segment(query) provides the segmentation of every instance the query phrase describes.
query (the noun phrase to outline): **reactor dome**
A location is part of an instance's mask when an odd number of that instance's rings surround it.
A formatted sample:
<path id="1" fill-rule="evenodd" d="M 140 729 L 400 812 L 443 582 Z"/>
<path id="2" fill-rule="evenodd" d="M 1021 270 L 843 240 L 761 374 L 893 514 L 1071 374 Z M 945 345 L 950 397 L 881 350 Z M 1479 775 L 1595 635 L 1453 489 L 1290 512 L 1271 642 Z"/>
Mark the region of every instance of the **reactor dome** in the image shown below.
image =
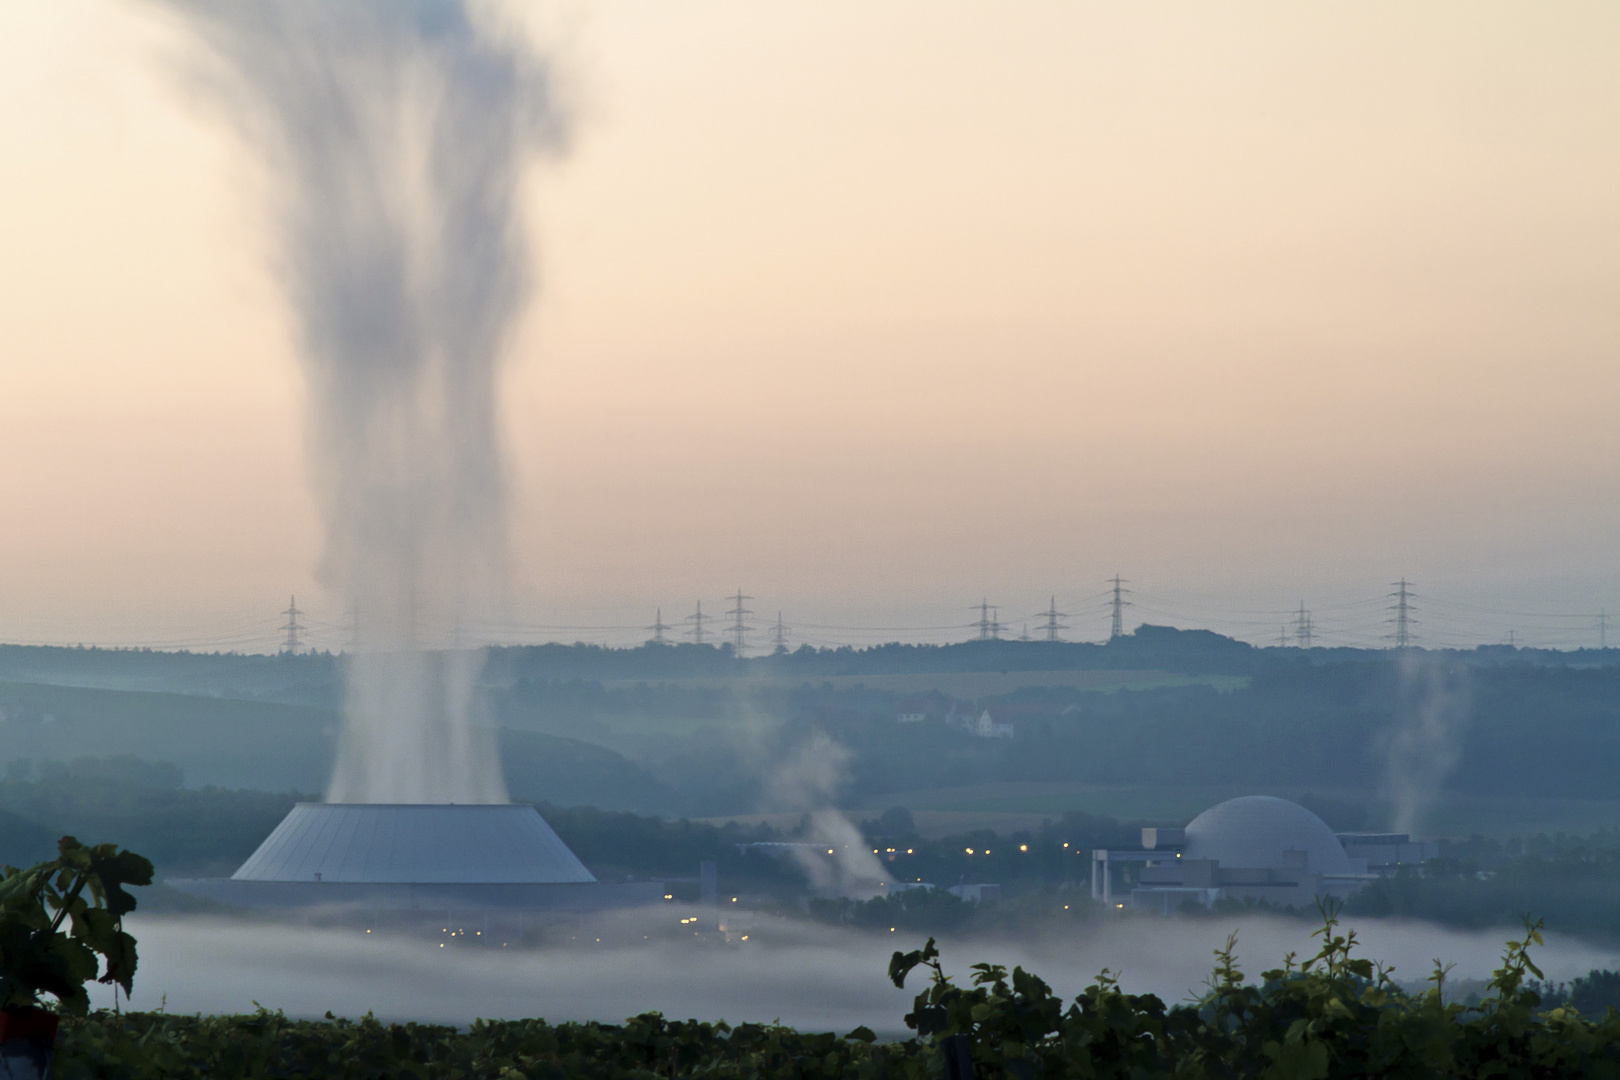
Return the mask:
<path id="1" fill-rule="evenodd" d="M 1306 871 L 1319 874 L 1344 875 L 1356 872 L 1342 845 L 1328 825 L 1310 811 L 1288 800 L 1269 796 L 1246 796 L 1225 801 L 1202 812 L 1186 826 L 1183 858 L 1217 860 L 1222 868 L 1279 869 L 1298 867 L 1299 853 L 1304 853 Z"/>

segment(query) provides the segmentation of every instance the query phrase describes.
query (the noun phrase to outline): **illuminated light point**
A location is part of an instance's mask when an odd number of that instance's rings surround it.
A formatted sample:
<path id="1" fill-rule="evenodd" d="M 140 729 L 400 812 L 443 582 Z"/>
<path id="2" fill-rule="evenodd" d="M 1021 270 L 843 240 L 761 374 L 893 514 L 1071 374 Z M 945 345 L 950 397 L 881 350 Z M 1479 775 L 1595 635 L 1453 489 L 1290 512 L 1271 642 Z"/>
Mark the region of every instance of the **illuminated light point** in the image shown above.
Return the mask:
<path id="1" fill-rule="evenodd" d="M 1028 852 L 1028 844 L 1021 844 L 1019 850 L 1022 852 Z"/>
<path id="2" fill-rule="evenodd" d="M 965 849 L 966 854 L 970 855 L 974 855 L 974 849 L 970 847 Z"/>

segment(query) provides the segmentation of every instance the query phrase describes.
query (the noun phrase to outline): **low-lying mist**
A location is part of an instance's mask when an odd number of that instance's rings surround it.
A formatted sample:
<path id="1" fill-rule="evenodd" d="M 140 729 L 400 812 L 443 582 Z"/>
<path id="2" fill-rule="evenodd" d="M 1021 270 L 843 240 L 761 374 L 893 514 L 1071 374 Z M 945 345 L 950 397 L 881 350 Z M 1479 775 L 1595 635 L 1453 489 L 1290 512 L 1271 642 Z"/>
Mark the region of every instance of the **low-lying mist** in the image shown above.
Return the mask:
<path id="1" fill-rule="evenodd" d="M 682 1019 L 782 1022 L 806 1030 L 847 1031 L 862 1023 L 880 1032 L 900 1033 L 917 983 L 896 991 L 885 975 L 890 951 L 919 947 L 919 935 L 861 933 L 759 915 L 752 920 L 760 934 L 737 944 L 659 939 L 697 910 L 668 907 L 613 915 L 596 924 L 605 942 L 621 942 L 643 928 L 651 939 L 643 945 L 594 944 L 595 933 L 577 933 L 578 941 L 528 948 L 442 946 L 434 940 L 351 930 L 308 929 L 224 919 L 133 917 L 126 922 L 139 941 L 140 967 L 128 1008 L 186 1013 L 252 1012 L 258 1005 L 299 1017 L 376 1015 L 385 1020 L 418 1020 L 465 1024 L 476 1018 L 616 1021 L 651 1009 Z M 1106 967 L 1118 973 L 1126 991 L 1155 993 L 1172 1005 L 1197 991 L 1212 965 L 1212 953 L 1235 928 L 1243 970 L 1252 980 L 1290 951 L 1313 952 L 1310 921 L 1253 916 L 1233 919 L 1126 919 L 1003 940 L 941 941 L 946 967 L 962 983 L 975 961 L 1023 965 L 1070 998 Z M 1452 980 L 1482 979 L 1497 965 L 1508 932 L 1460 932 L 1412 922 L 1350 920 L 1364 944 L 1362 954 L 1395 966 L 1395 978 L 1408 984 L 1425 979 L 1437 958 L 1456 965 Z M 1620 967 L 1616 953 L 1551 934 L 1535 955 L 1550 980 L 1565 981 L 1594 967 Z M 111 992 L 98 986 L 95 1003 L 110 1008 Z"/>

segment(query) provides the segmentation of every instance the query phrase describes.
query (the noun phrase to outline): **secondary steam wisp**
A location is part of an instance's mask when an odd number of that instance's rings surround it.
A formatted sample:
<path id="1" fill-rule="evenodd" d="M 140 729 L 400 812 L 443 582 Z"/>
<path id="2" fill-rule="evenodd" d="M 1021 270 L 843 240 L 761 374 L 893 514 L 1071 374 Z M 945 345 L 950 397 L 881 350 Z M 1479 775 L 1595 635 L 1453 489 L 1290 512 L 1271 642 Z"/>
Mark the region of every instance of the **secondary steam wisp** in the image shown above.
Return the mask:
<path id="1" fill-rule="evenodd" d="M 521 38 L 481 20 L 467 0 L 256 0 L 251 4 L 164 0 L 209 45 L 211 85 L 268 169 L 275 205 L 281 279 L 298 321 L 309 400 L 308 441 L 314 488 L 327 533 L 320 572 L 325 586 L 354 603 L 357 645 L 349 669 L 346 727 L 328 797 L 336 801 L 485 802 L 506 800 L 492 740 L 472 714 L 479 659 L 461 628 L 476 625 L 504 591 L 504 475 L 497 405 L 498 362 L 527 291 L 529 273 L 517 198 L 526 162 L 561 130 L 545 63 Z"/>

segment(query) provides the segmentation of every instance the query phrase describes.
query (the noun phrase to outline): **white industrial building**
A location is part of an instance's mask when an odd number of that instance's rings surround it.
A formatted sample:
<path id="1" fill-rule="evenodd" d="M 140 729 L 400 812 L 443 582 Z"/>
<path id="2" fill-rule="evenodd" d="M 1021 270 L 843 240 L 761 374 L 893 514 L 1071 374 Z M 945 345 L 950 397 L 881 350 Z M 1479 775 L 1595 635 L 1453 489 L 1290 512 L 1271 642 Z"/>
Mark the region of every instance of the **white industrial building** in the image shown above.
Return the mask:
<path id="1" fill-rule="evenodd" d="M 352 909 L 373 912 L 583 911 L 655 902 L 664 896 L 661 882 L 599 883 L 531 805 L 375 804 L 299 803 L 229 879 L 199 879 L 169 882 L 188 893 L 238 907 L 281 909 Z"/>
<path id="2" fill-rule="evenodd" d="M 1232 799 L 1205 810 L 1183 828 L 1146 828 L 1141 850 L 1095 850 L 1092 855 L 1092 896 L 1106 903 L 1169 914 L 1190 900 L 1206 907 L 1223 898 L 1251 898 L 1282 906 L 1311 907 L 1319 897 L 1345 898 L 1371 880 L 1401 865 L 1419 864 L 1438 853 L 1433 843 L 1414 843 L 1405 834 L 1337 834 L 1314 813 L 1288 800 L 1269 796 L 1248 796 Z M 1116 866 L 1123 863 L 1140 867 L 1127 894 L 1115 899 Z"/>

